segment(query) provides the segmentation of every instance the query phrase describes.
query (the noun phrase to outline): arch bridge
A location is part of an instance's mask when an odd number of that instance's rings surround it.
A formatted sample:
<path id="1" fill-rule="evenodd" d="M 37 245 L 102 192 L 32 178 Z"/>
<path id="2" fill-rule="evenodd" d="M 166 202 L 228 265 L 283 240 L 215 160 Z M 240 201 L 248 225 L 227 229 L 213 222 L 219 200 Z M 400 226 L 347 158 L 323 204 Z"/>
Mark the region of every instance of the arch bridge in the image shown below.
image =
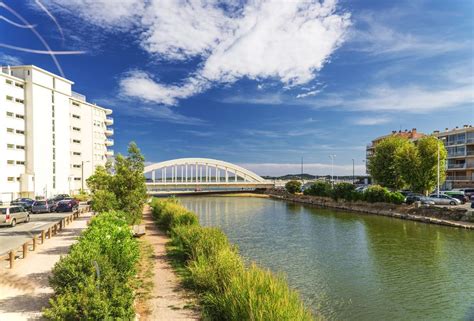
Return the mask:
<path id="1" fill-rule="evenodd" d="M 264 179 L 258 175 L 244 168 L 234 164 L 219 160 L 204 158 L 180 158 L 153 164 L 145 167 L 144 173 L 147 178 L 147 189 L 149 194 L 153 194 L 179 192 L 187 193 L 191 192 L 212 191 L 248 190 L 262 188 L 269 188 L 275 186 L 272 182 Z"/>

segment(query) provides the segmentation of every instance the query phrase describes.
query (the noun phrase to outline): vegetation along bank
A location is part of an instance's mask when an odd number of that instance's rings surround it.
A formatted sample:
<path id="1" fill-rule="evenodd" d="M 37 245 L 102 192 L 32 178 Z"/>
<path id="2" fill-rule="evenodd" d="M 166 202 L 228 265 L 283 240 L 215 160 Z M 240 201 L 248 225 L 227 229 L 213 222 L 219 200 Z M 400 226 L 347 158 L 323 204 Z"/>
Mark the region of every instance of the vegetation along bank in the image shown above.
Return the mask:
<path id="1" fill-rule="evenodd" d="M 200 226 L 196 214 L 187 210 L 175 199 L 153 199 L 151 203 L 154 218 L 158 225 L 171 235 L 171 245 L 167 250 L 183 268 L 182 276 L 184 285 L 194 290 L 199 296 L 202 307 L 204 319 L 217 320 L 313 320 L 311 313 L 303 304 L 297 292 L 290 289 L 282 275 L 276 275 L 253 264 L 246 266 L 236 247 L 230 243 L 226 236 L 220 229 Z"/>

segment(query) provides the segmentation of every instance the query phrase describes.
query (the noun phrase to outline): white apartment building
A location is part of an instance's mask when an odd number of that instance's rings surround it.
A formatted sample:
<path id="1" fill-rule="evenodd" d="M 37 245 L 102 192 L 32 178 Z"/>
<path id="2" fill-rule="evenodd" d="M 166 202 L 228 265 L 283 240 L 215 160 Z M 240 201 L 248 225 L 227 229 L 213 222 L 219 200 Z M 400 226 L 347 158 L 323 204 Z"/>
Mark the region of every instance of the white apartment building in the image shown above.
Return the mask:
<path id="1" fill-rule="evenodd" d="M 0 201 L 7 202 L 18 197 L 50 197 L 56 194 L 75 194 L 82 188 L 87 189 L 86 180 L 94 171 L 97 166 L 104 165 L 108 157 L 113 155 L 113 151 L 107 148 L 113 145 L 113 130 L 107 126 L 113 125 L 112 110 L 88 103 L 85 97 L 72 91 L 73 82 L 47 71 L 32 65 L 23 66 L 2 67 L 0 74 Z"/>

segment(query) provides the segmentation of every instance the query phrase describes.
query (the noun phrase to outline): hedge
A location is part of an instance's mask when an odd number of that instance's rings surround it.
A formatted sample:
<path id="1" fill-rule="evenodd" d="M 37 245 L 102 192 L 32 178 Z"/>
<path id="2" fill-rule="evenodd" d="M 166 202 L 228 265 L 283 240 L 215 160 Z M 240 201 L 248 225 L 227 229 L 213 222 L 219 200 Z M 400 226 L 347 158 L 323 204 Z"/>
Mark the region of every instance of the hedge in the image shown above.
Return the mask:
<path id="1" fill-rule="evenodd" d="M 179 253 L 187 272 L 184 276 L 184 283 L 198 293 L 200 298 L 203 309 L 204 319 L 219 320 L 313 320 L 311 313 L 303 304 L 297 292 L 291 290 L 283 276 L 274 274 L 253 264 L 247 267 L 238 252 L 237 248 L 231 244 L 223 232 L 217 228 L 200 226 L 195 214 L 188 211 L 178 203 L 176 199 L 159 200 L 154 198 L 151 203 L 155 220 L 161 226 L 170 234 L 173 250 Z"/>
<path id="2" fill-rule="evenodd" d="M 136 272 L 136 266 L 139 256 L 138 242 L 134 239 L 123 213 L 113 211 L 100 214 L 92 219 L 89 227 L 80 237 L 77 243 L 72 246 L 69 254 L 61 259 L 54 267 L 50 279 L 50 284 L 56 293 L 50 301 L 51 307 L 44 309 L 43 316 L 49 320 L 102 320 L 119 319 L 126 320 L 135 318 L 135 313 L 133 308 L 134 294 L 132 287 L 132 280 Z"/>

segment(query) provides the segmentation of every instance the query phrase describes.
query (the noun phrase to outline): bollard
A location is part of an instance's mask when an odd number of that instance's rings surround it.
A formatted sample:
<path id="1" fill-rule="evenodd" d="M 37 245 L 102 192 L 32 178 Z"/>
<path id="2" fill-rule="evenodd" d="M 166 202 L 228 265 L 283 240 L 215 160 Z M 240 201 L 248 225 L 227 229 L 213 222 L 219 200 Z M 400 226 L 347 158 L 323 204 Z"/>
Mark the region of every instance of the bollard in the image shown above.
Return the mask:
<path id="1" fill-rule="evenodd" d="M 50 226 L 48 229 L 48 238 L 51 239 L 52 235 L 52 230 Z"/>
<path id="2" fill-rule="evenodd" d="M 36 249 L 36 244 L 37 238 L 35 235 L 33 238 L 33 243 L 32 250 L 35 251 Z"/>
<path id="3" fill-rule="evenodd" d="M 15 256 L 13 251 L 10 251 L 9 253 L 9 257 L 10 269 L 12 269 L 14 265 Z"/>
<path id="4" fill-rule="evenodd" d="M 41 244 L 44 244 L 45 238 L 45 233 L 44 229 L 41 233 Z"/>
<path id="5" fill-rule="evenodd" d="M 22 248 L 23 252 L 23 256 L 22 257 L 23 259 L 26 258 L 28 250 L 28 244 L 27 242 L 23 244 L 23 250 Z"/>

